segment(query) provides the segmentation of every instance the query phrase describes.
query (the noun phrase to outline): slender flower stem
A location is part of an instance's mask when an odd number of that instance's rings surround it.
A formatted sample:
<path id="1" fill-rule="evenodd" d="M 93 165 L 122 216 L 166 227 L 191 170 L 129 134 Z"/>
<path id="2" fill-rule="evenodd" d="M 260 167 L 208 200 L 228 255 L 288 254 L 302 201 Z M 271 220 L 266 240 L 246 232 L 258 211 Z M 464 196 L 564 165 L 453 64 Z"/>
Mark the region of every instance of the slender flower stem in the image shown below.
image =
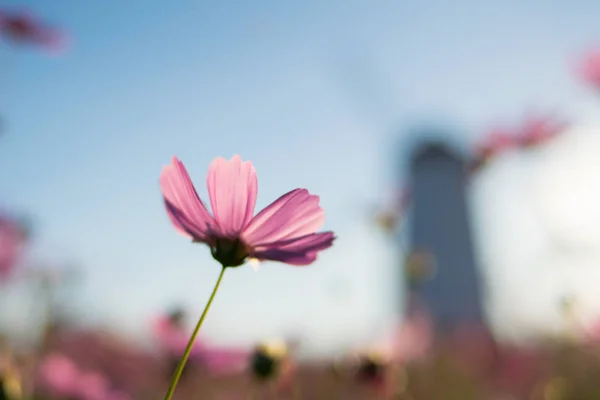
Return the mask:
<path id="1" fill-rule="evenodd" d="M 212 303 L 219 288 L 226 268 L 224 266 L 221 271 L 212 293 L 198 322 L 189 340 L 183 355 L 177 367 L 168 390 L 163 400 L 170 400 L 172 397 L 174 392 L 193 347 L 193 345 Z"/>

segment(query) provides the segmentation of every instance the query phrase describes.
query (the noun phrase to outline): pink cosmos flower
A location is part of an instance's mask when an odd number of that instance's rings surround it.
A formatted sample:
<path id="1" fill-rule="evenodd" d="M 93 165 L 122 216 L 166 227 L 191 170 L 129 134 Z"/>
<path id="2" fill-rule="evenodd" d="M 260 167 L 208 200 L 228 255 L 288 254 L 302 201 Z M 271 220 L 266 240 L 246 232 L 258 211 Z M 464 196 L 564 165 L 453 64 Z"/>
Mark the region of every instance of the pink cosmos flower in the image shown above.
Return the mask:
<path id="1" fill-rule="evenodd" d="M 297 364 L 292 357 L 286 357 L 283 361 L 280 368 L 279 374 L 276 381 L 276 387 L 277 393 L 290 395 L 294 395 L 294 387 L 298 370 L 299 369 Z"/>
<path id="2" fill-rule="evenodd" d="M 600 50 L 594 50 L 596 51 L 589 52 L 578 67 L 577 73 L 582 80 L 596 88 L 600 88 Z"/>
<path id="3" fill-rule="evenodd" d="M 470 166 L 470 170 L 472 173 L 478 171 L 489 162 L 492 158 L 506 150 L 516 147 L 516 140 L 513 134 L 503 131 L 497 130 L 499 131 L 493 131 L 475 146 L 474 156 Z"/>
<path id="4" fill-rule="evenodd" d="M 545 355 L 535 348 L 525 348 L 501 347 L 490 382 L 496 387 L 509 389 L 514 393 L 528 393 L 535 384 L 540 375 L 545 368 L 549 364 L 549 360 L 545 359 Z"/>
<path id="5" fill-rule="evenodd" d="M 500 130 L 496 130 L 489 133 L 483 141 L 476 148 L 476 153 L 480 155 L 485 158 L 486 157 L 492 156 L 504 150 L 514 147 L 515 143 L 515 135 L 510 132 Z"/>
<path id="6" fill-rule="evenodd" d="M 393 345 L 393 350 L 396 360 L 403 363 L 419 360 L 425 357 L 429 350 L 433 342 L 434 337 L 432 322 L 429 316 L 424 311 L 408 315 L 397 331 Z"/>
<path id="7" fill-rule="evenodd" d="M 73 362 L 68 358 L 59 354 L 49 354 L 41 363 L 39 371 L 40 383 L 55 395 L 67 397 L 73 395 L 76 391 L 76 386 L 79 372 Z"/>
<path id="8" fill-rule="evenodd" d="M 433 325 L 430 317 L 426 314 L 424 310 L 420 310 L 409 313 L 401 323 L 395 323 L 391 336 L 371 344 L 368 348 L 356 353 L 359 358 L 367 359 L 378 364 L 381 368 L 392 365 L 404 365 L 424 359 L 427 355 L 430 349 L 434 339 Z"/>
<path id="9" fill-rule="evenodd" d="M 218 347 L 206 343 L 202 340 L 196 340 L 192 349 L 191 356 L 195 361 L 204 366 L 213 374 L 220 375 L 240 372 L 246 367 L 250 354 L 248 350 L 232 348 Z M 161 316 L 154 322 L 153 327 L 154 333 L 160 345 L 170 356 L 179 357 L 184 351 L 189 339 L 189 334 L 184 328 L 173 321 L 172 317 L 168 316 Z"/>
<path id="10" fill-rule="evenodd" d="M 596 317 L 588 322 L 581 324 L 580 329 L 579 335 L 584 343 L 596 345 L 600 342 L 600 318 Z"/>
<path id="11" fill-rule="evenodd" d="M 402 383 L 399 377 L 400 371 L 410 363 L 417 362 L 425 358 L 429 352 L 434 339 L 433 324 L 424 306 L 418 303 L 417 299 L 409 298 L 408 312 L 403 321 L 394 322 L 394 328 L 390 336 L 371 344 L 368 348 L 355 352 L 355 359 L 358 363 L 355 375 L 360 380 L 366 383 L 383 398 L 387 398 L 397 391 Z"/>
<path id="12" fill-rule="evenodd" d="M 83 371 L 69 358 L 57 353 L 46 355 L 40 366 L 39 371 L 40 384 L 53 395 L 60 397 L 82 400 L 128 400 L 129 396 L 125 393 L 120 391 L 110 389 L 110 384 L 107 378 L 103 375 L 94 371 Z"/>
<path id="13" fill-rule="evenodd" d="M 485 325 L 479 322 L 465 322 L 457 327 L 445 338 L 448 344 L 455 353 L 455 359 L 459 365 L 472 373 L 481 374 L 489 372 L 492 367 L 497 355 L 498 346 L 491 333 Z"/>
<path id="14" fill-rule="evenodd" d="M 564 131 L 565 125 L 564 123 L 548 117 L 543 117 L 538 116 L 527 119 L 517 135 L 517 142 L 520 147 L 527 148 L 542 144 L 557 136 Z"/>
<path id="15" fill-rule="evenodd" d="M 122 391 L 113 390 L 106 393 L 104 398 L 102 399 L 105 400 L 131 400 L 131 396 L 130 396 L 126 393 Z"/>
<path id="16" fill-rule="evenodd" d="M 9 278 L 22 252 L 26 240 L 26 236 L 22 228 L 15 222 L 5 216 L 0 215 L 0 280 L 4 281 Z"/>
<path id="17" fill-rule="evenodd" d="M 109 383 L 104 376 L 96 372 L 80 372 L 77 382 L 76 392 L 79 398 L 87 400 L 105 400 L 109 393 Z"/>
<path id="18" fill-rule="evenodd" d="M 315 233 L 324 223 L 325 215 L 319 204 L 319 197 L 311 194 L 305 189 L 295 189 L 283 195 L 257 214 L 253 216 L 258 191 L 257 176 L 253 166 L 249 161 L 243 162 L 238 154 L 228 161 L 219 157 L 210 164 L 207 179 L 208 190 L 212 211 L 212 216 L 199 197 L 185 168 L 181 161 L 174 156 L 170 165 L 164 167 L 160 177 L 161 188 L 168 214 L 176 229 L 194 241 L 207 244 L 211 249 L 213 257 L 225 267 L 236 267 L 241 265 L 248 259 L 279 261 L 293 265 L 308 265 L 315 261 L 319 252 L 332 246 L 335 238 L 333 232 Z"/>
<path id="19" fill-rule="evenodd" d="M 386 398 L 390 396 L 395 390 L 399 382 L 397 375 L 399 364 L 391 342 L 380 342 L 375 344 L 369 349 L 355 354 L 355 367 L 354 376 L 360 382 L 366 384 L 366 388 L 371 392 L 369 398 L 375 397 Z"/>
<path id="20" fill-rule="evenodd" d="M 214 375 L 223 375 L 234 374 L 243 371 L 246 367 L 251 353 L 248 350 L 242 349 L 222 347 L 217 347 L 200 342 L 199 345 L 195 346 L 192 353 L 192 357 L 199 363 L 205 366 Z"/>
<path id="21" fill-rule="evenodd" d="M 183 352 L 189 339 L 189 333 L 181 327 L 176 325 L 170 318 L 169 316 L 161 316 L 154 321 L 153 326 L 154 334 L 161 347 L 171 355 L 179 357 Z"/>
<path id="22" fill-rule="evenodd" d="M 566 124 L 549 117 L 535 116 L 527 119 L 523 125 L 517 129 L 513 130 L 499 130 L 493 131 L 481 142 L 475 147 L 473 159 L 470 168 L 471 173 L 479 170 L 489 162 L 494 157 L 508 150 L 516 148 L 530 148 L 546 142 L 555 137 L 563 131 Z"/>
<path id="23" fill-rule="evenodd" d="M 48 347 L 58 350 L 63 354 L 67 356 L 77 365 L 81 368 L 92 368 L 96 371 L 101 372 L 106 379 L 113 385 L 128 392 L 141 390 L 156 384 L 155 376 L 162 372 L 162 367 L 158 359 L 151 353 L 138 348 L 135 344 L 102 330 L 97 331 L 87 330 L 64 330 L 55 333 Z"/>
<path id="24" fill-rule="evenodd" d="M 16 42 L 26 44 L 41 46 L 49 50 L 60 50 L 65 44 L 65 37 L 57 30 L 49 27 L 39 21 L 27 12 L 11 12 L 4 10 L 0 10 L 0 33 L 4 36 Z"/>

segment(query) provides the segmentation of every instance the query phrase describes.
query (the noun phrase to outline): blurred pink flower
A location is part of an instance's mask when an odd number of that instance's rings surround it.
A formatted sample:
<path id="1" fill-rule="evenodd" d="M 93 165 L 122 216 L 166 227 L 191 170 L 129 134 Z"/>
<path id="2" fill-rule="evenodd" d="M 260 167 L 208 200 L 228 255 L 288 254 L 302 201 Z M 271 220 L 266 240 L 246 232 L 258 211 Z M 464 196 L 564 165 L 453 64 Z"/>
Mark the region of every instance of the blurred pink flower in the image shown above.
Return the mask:
<path id="1" fill-rule="evenodd" d="M 174 156 L 170 165 L 164 167 L 160 177 L 160 182 L 164 199 L 168 214 L 176 229 L 194 241 L 207 244 L 211 248 L 212 256 L 225 267 L 236 267 L 241 265 L 248 259 L 279 261 L 293 265 L 307 265 L 315 261 L 319 252 L 332 246 L 335 238 L 333 232 L 315 233 L 323 225 L 325 217 L 323 210 L 319 206 L 319 197 L 311 194 L 305 189 L 295 189 L 285 194 L 257 214 L 253 216 L 258 189 L 256 171 L 249 161 L 243 162 L 237 155 L 228 161 L 222 158 L 215 159 L 210 165 L 207 180 L 208 189 L 213 215 L 211 215 L 197 194 L 192 182 L 183 164 Z"/>
<path id="2" fill-rule="evenodd" d="M 77 378 L 77 385 L 76 394 L 83 400 L 106 400 L 109 394 L 109 383 L 104 376 L 96 372 L 80 372 Z"/>
<path id="3" fill-rule="evenodd" d="M 130 397 L 127 393 L 120 391 L 112 391 L 107 393 L 103 399 L 104 400 L 131 400 L 131 395 Z"/>
<path id="4" fill-rule="evenodd" d="M 395 361 L 395 355 L 391 347 L 379 344 L 369 351 L 358 353 L 356 359 L 357 363 L 354 375 L 359 382 L 366 384 L 369 389 L 374 391 L 371 395 L 384 398 L 393 391 L 398 382 L 393 371 L 399 366 Z"/>
<path id="5" fill-rule="evenodd" d="M 425 307 L 420 305 L 416 299 L 409 299 L 409 311 L 403 321 L 395 326 L 391 333 L 386 339 L 376 342 L 355 354 L 355 358 L 358 363 L 355 375 L 359 380 L 365 383 L 375 390 L 375 394 L 383 398 L 391 396 L 399 387 L 402 383 L 399 377 L 400 372 L 408 364 L 423 359 L 429 351 L 433 340 L 432 322 L 427 313 Z"/>
<path id="6" fill-rule="evenodd" d="M 530 391 L 531 387 L 535 385 L 541 371 L 550 364 L 535 348 L 519 348 L 505 347 L 500 349 L 491 378 L 492 383 L 496 386 L 503 388 L 509 388 L 524 393 Z"/>
<path id="7" fill-rule="evenodd" d="M 0 281 L 4 281 L 9 278 L 22 253 L 26 239 L 23 229 L 14 221 L 3 215 L 0 215 Z"/>
<path id="8" fill-rule="evenodd" d="M 59 354 L 50 354 L 43 359 L 39 368 L 39 372 L 40 383 L 48 390 L 55 395 L 60 396 L 71 396 L 75 394 L 77 390 L 77 383 L 79 372 L 73 362 L 68 358 Z"/>
<path id="9" fill-rule="evenodd" d="M 26 12 L 12 12 L 4 10 L 0 10 L 0 32 L 6 37 L 18 43 L 28 44 L 32 45 L 41 46 L 49 50 L 55 51 L 64 48 L 66 41 L 65 36 L 55 29 L 47 26 Z"/>
<path id="10" fill-rule="evenodd" d="M 502 130 L 494 130 L 487 135 L 482 142 L 479 143 L 476 147 L 476 153 L 485 156 L 491 156 L 503 151 L 514 147 L 515 143 L 515 135 L 510 132 Z"/>
<path id="11" fill-rule="evenodd" d="M 517 135 L 517 142 L 520 147 L 526 148 L 535 146 L 543 143 L 557 136 L 562 132 L 566 126 L 565 123 L 561 122 L 549 117 L 534 116 L 528 119 L 525 122 Z"/>
<path id="12" fill-rule="evenodd" d="M 171 355 L 179 357 L 183 352 L 189 339 L 189 333 L 184 329 L 173 322 L 169 316 L 160 316 L 153 322 L 153 332 L 162 349 L 166 351 Z"/>
<path id="13" fill-rule="evenodd" d="M 491 371 L 497 358 L 498 348 L 495 340 L 488 328 L 484 324 L 476 322 L 466 322 L 455 328 L 445 339 L 458 365 L 462 367 L 467 371 L 473 374 L 485 374 Z"/>
<path id="14" fill-rule="evenodd" d="M 470 167 L 471 173 L 479 171 L 484 166 L 493 158 L 503 152 L 512 148 L 516 147 L 516 139 L 512 133 L 501 130 L 496 130 L 485 136 L 484 139 L 475 145 L 474 154 Z"/>
<path id="15" fill-rule="evenodd" d="M 587 83 L 596 88 L 600 88 L 600 50 L 595 50 L 588 53 L 584 58 L 578 67 L 577 73 L 582 80 Z"/>
<path id="16" fill-rule="evenodd" d="M 198 342 L 192 352 L 192 357 L 199 363 L 207 367 L 211 373 L 218 375 L 231 374 L 240 372 L 247 367 L 250 355 L 250 351 L 242 349 L 228 348 L 222 348 L 211 346 Z"/>
<path id="17" fill-rule="evenodd" d="M 600 318 L 597 317 L 589 323 L 582 324 L 580 328 L 580 334 L 584 343 L 592 344 L 596 344 L 600 343 Z"/>
<path id="18" fill-rule="evenodd" d="M 403 320 L 394 322 L 390 334 L 385 336 L 385 338 L 372 343 L 355 354 L 359 358 L 365 358 L 382 365 L 395 364 L 404 364 L 424 358 L 427 354 L 433 342 L 434 338 L 433 322 L 426 308 L 417 295 L 413 293 L 408 298 L 408 310 Z"/>
<path id="19" fill-rule="evenodd" d="M 140 348 L 135 343 L 104 331 L 80 330 L 65 329 L 56 332 L 49 343 L 50 347 L 56 349 L 71 358 L 75 364 L 83 368 L 92 368 L 97 371 L 101 371 L 109 381 L 117 387 L 128 392 L 138 391 L 156 384 L 155 377 L 162 373 L 162 366 L 160 361 L 155 355 Z"/>
<path id="20" fill-rule="evenodd" d="M 194 344 L 191 354 L 192 359 L 199 364 L 206 366 L 211 373 L 220 374 L 236 373 L 242 370 L 246 367 L 250 353 L 248 350 L 229 348 L 221 348 L 212 346 L 199 339 Z M 161 316 L 154 321 L 153 326 L 154 333 L 162 349 L 166 351 L 170 356 L 179 357 L 184 351 L 189 339 L 189 333 L 182 327 L 173 321 L 170 316 Z"/>
<path id="21" fill-rule="evenodd" d="M 536 146 L 545 142 L 555 137 L 564 130 L 566 124 L 551 117 L 534 116 L 527 119 L 518 129 L 512 130 L 496 130 L 487 135 L 475 148 L 474 155 L 470 168 L 471 172 L 476 172 L 488 163 L 491 159 L 508 150 L 516 148 L 528 148 Z"/>
<path id="22" fill-rule="evenodd" d="M 403 323 L 399 328 L 395 340 L 393 350 L 396 359 L 403 363 L 409 362 L 421 359 L 425 357 L 433 341 L 433 333 L 432 322 L 426 313 L 415 313 L 406 317 Z"/>
<path id="23" fill-rule="evenodd" d="M 127 393 L 110 389 L 110 384 L 107 378 L 98 372 L 94 371 L 83 371 L 77 367 L 72 360 L 60 354 L 55 353 L 46 356 L 43 360 L 38 371 L 41 386 L 55 396 L 72 398 L 80 400 L 129 400 Z"/>
<path id="24" fill-rule="evenodd" d="M 279 373 L 276 380 L 276 388 L 278 393 L 285 394 L 293 394 L 295 385 L 298 366 L 292 358 L 288 356 L 283 360 L 281 364 Z"/>

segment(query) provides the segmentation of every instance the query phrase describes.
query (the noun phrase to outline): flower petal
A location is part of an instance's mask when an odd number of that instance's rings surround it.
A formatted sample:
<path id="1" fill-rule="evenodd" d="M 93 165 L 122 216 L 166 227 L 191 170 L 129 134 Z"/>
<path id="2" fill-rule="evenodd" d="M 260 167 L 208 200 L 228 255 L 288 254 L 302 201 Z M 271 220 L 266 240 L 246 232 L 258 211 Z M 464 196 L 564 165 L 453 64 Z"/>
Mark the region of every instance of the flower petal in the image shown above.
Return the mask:
<path id="1" fill-rule="evenodd" d="M 160 177 L 160 184 L 168 215 L 177 230 L 197 241 L 206 241 L 211 232 L 214 232 L 217 228 L 214 220 L 199 197 L 187 172 L 182 162 L 173 156 L 171 164 L 164 167 Z"/>
<path id="2" fill-rule="evenodd" d="M 283 195 L 264 209 L 253 218 L 243 232 L 243 238 L 250 246 L 258 246 L 275 242 L 299 237 L 314 233 L 321 227 L 325 219 L 324 211 L 319 206 L 319 197 L 311 194 L 305 189 L 295 189 Z"/>
<path id="3" fill-rule="evenodd" d="M 216 375 L 237 373 L 244 369 L 248 361 L 249 356 L 248 351 L 239 349 L 229 348 L 221 348 L 204 346 L 202 349 L 195 354 L 201 363 L 202 363 L 208 368 L 209 372 Z"/>
<path id="4" fill-rule="evenodd" d="M 240 156 L 236 155 L 228 161 L 223 158 L 217 158 L 210 165 L 207 179 L 207 183 L 213 214 L 222 234 L 229 237 L 238 235 L 244 227 L 252 218 L 256 201 L 258 186 L 256 172 L 250 161 L 242 162 Z"/>
<path id="5" fill-rule="evenodd" d="M 316 260 L 318 252 L 326 249 L 332 246 L 335 237 L 333 232 L 327 232 L 310 234 L 298 238 L 276 242 L 272 244 L 255 248 L 251 257 L 261 260 L 265 260 L 278 261 L 293 265 L 306 265 L 310 264 Z"/>

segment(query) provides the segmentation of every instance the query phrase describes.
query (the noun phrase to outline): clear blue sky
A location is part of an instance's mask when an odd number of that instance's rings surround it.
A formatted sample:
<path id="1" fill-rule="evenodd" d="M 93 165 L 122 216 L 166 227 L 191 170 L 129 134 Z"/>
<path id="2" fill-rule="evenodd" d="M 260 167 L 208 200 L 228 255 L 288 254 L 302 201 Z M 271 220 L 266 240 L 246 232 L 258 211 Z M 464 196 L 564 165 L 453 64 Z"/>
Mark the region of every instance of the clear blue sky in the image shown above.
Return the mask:
<path id="1" fill-rule="evenodd" d="M 466 144 L 490 124 L 516 120 L 531 108 L 564 110 L 572 99 L 588 95 L 571 76 L 571 62 L 591 45 L 600 42 L 600 2 L 584 1 L 572 3 L 507 1 L 484 5 L 474 0 L 417 2 L 352 0 L 287 2 L 275 1 L 55 1 L 12 1 L 30 8 L 45 19 L 67 29 L 74 39 L 71 51 L 59 58 L 24 49 L 1 48 L 0 109 L 10 128 L 0 140 L 0 193 L 6 205 L 33 213 L 37 219 L 36 255 L 57 260 L 77 260 L 88 273 L 80 304 L 91 305 L 97 319 L 107 316 L 130 329 L 140 328 L 151 313 L 176 302 L 188 303 L 194 316 L 200 311 L 219 271 L 205 247 L 192 245 L 175 233 L 164 212 L 158 185 L 159 170 L 175 154 L 185 162 L 202 196 L 206 193 L 204 181 L 208 164 L 214 157 L 238 154 L 253 161 L 259 175 L 259 208 L 294 187 L 304 187 L 320 195 L 328 217 L 325 228 L 338 231 L 339 242 L 306 270 L 269 263 L 256 274 L 249 268 L 229 271 L 206 326 L 206 334 L 224 341 L 244 341 L 298 330 L 312 338 L 313 346 L 327 347 L 339 340 L 351 341 L 370 336 L 396 308 L 394 249 L 367 224 L 368 200 L 383 200 L 399 172 L 394 170 L 405 124 L 434 116 L 445 119 L 461 130 Z"/>

